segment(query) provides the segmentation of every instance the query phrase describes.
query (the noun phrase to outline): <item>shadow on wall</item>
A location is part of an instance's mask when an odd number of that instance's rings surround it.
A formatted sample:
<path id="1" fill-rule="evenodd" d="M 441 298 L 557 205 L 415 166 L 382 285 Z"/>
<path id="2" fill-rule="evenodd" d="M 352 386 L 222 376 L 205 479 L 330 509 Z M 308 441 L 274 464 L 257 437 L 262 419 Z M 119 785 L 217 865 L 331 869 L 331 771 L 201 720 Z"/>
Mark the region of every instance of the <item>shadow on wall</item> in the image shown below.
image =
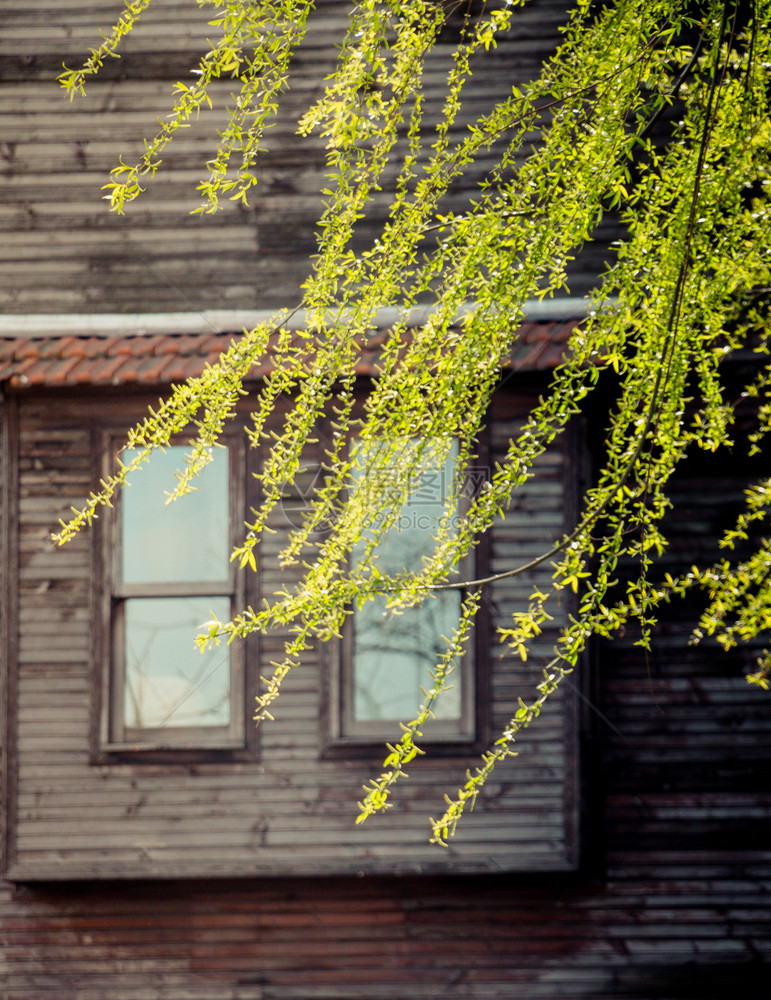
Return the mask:
<path id="1" fill-rule="evenodd" d="M 691 962 L 675 966 L 667 964 L 641 966 L 617 970 L 606 987 L 596 996 L 642 1000 L 730 1000 L 767 1000 L 771 994 L 771 969 L 759 958 L 752 962 Z"/>

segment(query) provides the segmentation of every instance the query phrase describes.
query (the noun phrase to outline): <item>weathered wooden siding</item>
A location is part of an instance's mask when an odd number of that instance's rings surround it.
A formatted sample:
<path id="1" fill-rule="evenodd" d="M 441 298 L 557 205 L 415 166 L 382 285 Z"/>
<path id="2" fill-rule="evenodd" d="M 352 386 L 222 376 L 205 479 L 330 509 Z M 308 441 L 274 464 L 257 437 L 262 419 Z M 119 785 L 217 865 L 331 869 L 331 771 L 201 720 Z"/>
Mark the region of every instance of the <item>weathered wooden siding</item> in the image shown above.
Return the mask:
<path id="1" fill-rule="evenodd" d="M 427 816 L 441 811 L 444 792 L 453 792 L 478 760 L 476 752 L 420 759 L 395 799 L 394 822 L 371 820 L 362 828 L 353 828 L 354 806 L 362 785 L 379 771 L 384 751 L 358 760 L 320 757 L 323 672 L 318 650 L 310 650 L 289 679 L 272 721 L 260 727 L 258 760 L 162 764 L 137 761 L 93 762 L 91 738 L 99 663 L 95 663 L 93 552 L 99 544 L 98 534 L 84 533 L 62 550 L 52 548 L 48 532 L 93 489 L 98 471 L 92 448 L 98 431 L 111 421 L 125 424 L 140 412 L 139 401 L 119 395 L 22 394 L 19 423 L 19 602 L 18 639 L 18 698 L 11 707 L 16 728 L 10 749 L 17 793 L 10 865 L 15 877 L 50 878 L 364 872 L 565 869 L 575 864 L 575 735 L 571 695 L 556 700 L 522 744 L 518 759 L 500 767 L 456 842 L 446 852 L 427 845 Z M 524 490 L 493 543 L 491 559 L 494 570 L 539 551 L 541 538 L 561 533 L 571 484 L 563 454 L 557 450 L 542 461 L 542 475 Z M 487 735 L 500 731 L 515 711 L 517 694 L 533 691 L 556 632 L 545 632 L 534 663 L 523 666 L 516 656 L 503 655 L 490 635 L 491 724 Z M 260 556 L 260 589 L 270 595 L 288 582 L 287 571 L 277 572 L 272 558 L 289 526 L 279 510 Z M 498 456 L 531 399 L 511 397 L 494 426 L 490 458 Z M 502 583 L 487 595 L 496 620 L 502 620 L 527 594 L 528 581 Z M 255 676 L 265 672 L 280 650 L 280 636 L 246 643 Z M 548 569 L 536 575 L 543 587 Z M 260 602 L 256 588 L 248 603 Z"/>
<path id="2" fill-rule="evenodd" d="M 768 901 L 757 884 L 768 877 L 768 867 L 750 863 L 741 870 L 715 863 L 694 880 L 659 872 L 657 878 L 615 881 L 606 885 L 527 886 L 512 877 L 396 880 L 291 879 L 240 882 L 228 885 L 184 883 L 84 886 L 65 895 L 50 886 L 2 893 L 5 997 L 26 1000 L 72 997 L 85 1000 L 301 1000 L 496 1000 L 594 997 L 598 1000 L 723 1000 L 730 995 L 755 1000 L 767 999 Z"/>
<path id="3" fill-rule="evenodd" d="M 598 1000 L 768 1000 L 771 951 L 771 853 L 768 848 L 771 733 L 767 697 L 745 685 L 742 664 L 709 648 L 686 648 L 682 639 L 687 608 L 671 608 L 647 663 L 628 637 L 598 650 L 595 689 L 584 689 L 605 718 L 587 709 L 584 804 L 587 815 L 583 870 L 572 875 L 297 878 L 289 866 L 280 876 L 233 880 L 112 881 L 0 887 L 0 996 L 5 1000 L 291 1000 L 540 1000 L 591 998 Z M 692 552 L 726 523 L 743 480 L 722 480 L 694 466 L 676 488 L 688 502 L 671 533 L 672 553 Z M 59 779 L 59 750 L 38 757 L 38 768 Z M 67 714 L 79 706 L 58 687 Z M 191 779 L 180 773 L 176 785 L 181 795 Z M 396 814 L 386 820 L 393 834 L 400 829 Z"/>
<path id="4" fill-rule="evenodd" d="M 0 248 L 0 311 L 15 313 L 119 312 L 291 307 L 298 301 L 300 284 L 308 274 L 308 256 L 316 250 L 314 227 L 320 213 L 325 163 L 324 142 L 316 137 L 301 141 L 295 134 L 299 115 L 319 93 L 323 78 L 334 68 L 335 47 L 344 31 L 349 5 L 341 0 L 322 0 L 312 17 L 309 38 L 297 60 L 281 118 L 268 134 L 258 169 L 261 181 L 246 209 L 227 201 L 216 216 L 190 216 L 199 199 L 195 189 L 211 153 L 232 84 L 226 80 L 213 87 L 216 107 L 180 133 L 163 155 L 164 165 L 142 199 L 129 206 L 124 218 L 109 213 L 101 189 L 121 154 L 131 163 L 170 107 L 172 86 L 207 47 L 207 20 L 217 8 L 200 9 L 192 0 L 155 0 L 119 60 L 108 60 L 103 76 L 88 85 L 88 98 L 69 102 L 55 81 L 64 61 L 74 67 L 121 10 L 120 2 L 28 0 L 2 6 L 0 13 L 0 221 L 5 237 Z M 476 116 L 509 92 L 512 82 L 531 79 L 560 39 L 556 28 L 564 17 L 563 0 L 535 0 L 517 14 L 517 32 L 481 65 L 463 107 L 465 115 Z M 439 115 L 449 46 L 442 43 L 425 79 L 428 109 Z M 368 220 L 364 222 L 356 245 L 368 245 L 386 216 L 390 180 L 386 180 Z M 574 295 L 584 291 L 605 251 L 604 243 L 591 250 L 575 268 Z M 488 169 L 484 158 L 457 186 L 446 207 L 461 205 Z"/>
<path id="5" fill-rule="evenodd" d="M 618 642 L 602 647 L 599 666 L 603 712 L 613 719 L 618 731 L 608 733 L 605 757 L 609 789 L 606 802 L 608 863 L 611 871 L 645 871 L 653 851 L 672 872 L 688 861 L 707 870 L 719 860 L 730 866 L 743 857 L 751 863 L 767 856 L 771 826 L 771 705 L 767 694 L 748 684 L 743 676 L 753 668 L 758 649 L 723 650 L 709 640 L 696 647 L 688 639 L 705 603 L 703 596 L 696 595 L 667 609 L 650 656 L 633 644 L 638 630 L 632 629 Z M 678 513 L 667 519 L 671 542 L 656 571 L 674 573 L 695 562 L 705 564 L 729 554 L 717 548 L 716 538 L 735 522 L 745 487 L 768 470 L 765 459 L 747 460 L 740 443 L 719 462 L 711 455 L 692 455 L 668 491 Z M 744 435 L 740 424 L 736 434 L 739 443 Z M 726 953 L 736 946 L 725 944 Z"/>

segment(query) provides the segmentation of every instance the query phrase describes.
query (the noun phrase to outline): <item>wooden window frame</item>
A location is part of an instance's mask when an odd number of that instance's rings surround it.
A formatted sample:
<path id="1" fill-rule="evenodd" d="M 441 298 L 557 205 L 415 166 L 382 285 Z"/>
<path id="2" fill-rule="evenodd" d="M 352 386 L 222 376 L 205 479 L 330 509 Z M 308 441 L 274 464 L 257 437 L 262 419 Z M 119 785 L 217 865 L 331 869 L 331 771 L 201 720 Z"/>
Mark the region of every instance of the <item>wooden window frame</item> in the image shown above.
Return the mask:
<path id="1" fill-rule="evenodd" d="M 397 740 L 401 735 L 399 723 L 407 723 L 408 719 L 354 721 L 352 707 L 355 610 L 351 610 L 338 641 L 326 643 L 322 663 L 325 676 L 322 705 L 321 756 L 331 758 L 382 758 L 384 741 Z M 488 632 L 492 618 L 483 598 L 465 653 L 450 682 L 461 685 L 461 716 L 458 724 L 453 720 L 431 719 L 425 727 L 419 745 L 431 747 L 431 754 L 442 756 L 460 756 L 484 751 L 489 738 L 490 682 Z M 460 579 L 473 579 L 488 573 L 488 536 L 483 536 L 472 551 L 464 557 L 459 569 Z M 477 458 L 468 471 L 488 469 L 488 451 L 486 435 L 482 435 L 477 447 Z M 466 596 L 462 589 L 461 600 Z"/>
<path id="2" fill-rule="evenodd" d="M 127 727 L 122 719 L 125 676 L 123 647 L 125 607 L 131 598 L 198 597 L 229 598 L 231 616 L 241 610 L 246 602 L 244 574 L 237 573 L 235 563 L 228 564 L 227 584 L 218 585 L 203 581 L 171 583 L 124 583 L 121 576 L 121 499 L 118 495 L 112 507 L 105 510 L 97 540 L 100 585 L 98 599 L 100 628 L 96 637 L 96 685 L 98 694 L 92 763 L 100 763 L 128 759 L 132 760 L 188 762 L 223 759 L 254 758 L 256 728 L 248 724 L 246 710 L 253 685 L 247 671 L 247 658 L 243 643 L 218 646 L 221 657 L 229 659 L 230 679 L 230 720 L 227 726 L 178 726 L 149 729 Z M 229 430 L 221 437 L 228 450 L 228 552 L 232 550 L 238 528 L 244 521 L 246 482 L 246 452 L 242 435 Z M 99 436 L 100 475 L 104 477 L 112 471 L 115 456 L 125 443 L 126 431 L 125 427 L 105 429 Z M 181 436 L 172 440 L 171 445 L 187 445 L 191 439 Z"/>

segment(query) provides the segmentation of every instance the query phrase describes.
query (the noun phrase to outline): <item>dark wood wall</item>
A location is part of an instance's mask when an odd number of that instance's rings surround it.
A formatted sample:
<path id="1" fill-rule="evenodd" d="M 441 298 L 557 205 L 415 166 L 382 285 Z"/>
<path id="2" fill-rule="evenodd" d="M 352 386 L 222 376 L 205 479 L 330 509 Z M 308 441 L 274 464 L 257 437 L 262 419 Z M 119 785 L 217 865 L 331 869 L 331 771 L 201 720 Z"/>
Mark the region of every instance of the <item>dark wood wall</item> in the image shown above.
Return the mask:
<path id="1" fill-rule="evenodd" d="M 0 883 L 0 999 L 15 1000 L 523 1000 L 588 997 L 607 1000 L 768 1000 L 771 977 L 771 725 L 767 696 L 745 685 L 743 664 L 714 650 L 685 647 L 685 610 L 672 609 L 646 662 L 631 635 L 596 652 L 596 673 L 583 691 L 600 713 L 584 708 L 582 863 L 577 873 L 414 876 L 343 875 L 298 877 L 290 855 L 278 874 L 203 880 L 198 878 L 111 880 L 109 855 L 99 881 Z M 195 184 L 218 120 L 215 114 L 187 133 L 144 204 L 135 205 L 123 221 L 107 214 L 99 190 L 119 151 L 134 147 L 166 110 L 171 86 L 205 44 L 204 18 L 191 1 L 166 0 L 85 102 L 68 103 L 53 83 L 64 59 L 72 65 L 121 5 L 93 0 L 18 0 L 0 6 L 0 221 L 6 236 L 0 248 L 0 308 L 6 312 L 98 312 L 291 306 L 305 272 L 323 167 L 320 143 L 296 147 L 289 115 L 270 139 L 261 188 L 247 211 L 231 207 L 214 219 L 191 218 Z M 13 536 L 14 496 L 27 517 L 19 554 L 28 596 L 23 624 L 26 664 L 25 767 L 36 786 L 22 806 L 32 818 L 43 800 L 54 855 L 60 844 L 52 802 L 68 814 L 89 803 L 72 774 L 72 734 L 87 757 L 81 727 L 90 715 L 84 604 L 89 584 L 88 540 L 76 542 L 65 571 L 55 570 L 45 540 L 51 521 L 51 486 L 64 510 L 90 487 L 83 423 L 52 428 L 50 402 L 26 410 L 23 434 L 41 450 L 24 458 L 24 492 L 17 495 L 15 466 L 4 470 L 3 519 Z M 524 8 L 515 41 L 499 48 L 491 74 L 480 78 L 479 99 L 533 75 L 557 39 L 562 0 L 536 0 Z M 715 479 L 718 462 L 695 467 L 679 486 L 689 503 L 673 534 L 676 552 L 689 553 L 722 526 L 743 477 Z M 324 2 L 316 16 L 316 37 L 300 60 L 298 100 L 326 68 L 344 3 Z M 574 293 L 586 286 L 603 252 L 601 246 L 581 262 Z M 278 729 L 269 737 L 272 762 L 293 746 Z M 14 667 L 16 631 L 7 629 L 0 655 Z M 223 847 L 215 838 L 197 856 L 217 867 Z M 8 590 L 0 613 L 6 626 L 15 616 L 16 589 Z M 12 403 L 1 431 L 15 441 Z M 5 708 L 15 697 L 15 673 L 2 693 Z M 392 815 L 380 829 L 400 835 L 399 817 Z M 13 549 L 1 552 L 3 567 L 16 566 Z M 12 823 L 18 816 L 16 799 L 3 804 Z M 537 545 L 539 528 L 517 540 Z M 537 760 L 539 736 L 532 737 L 530 760 Z M 2 762 L 7 767 L 9 742 L 5 732 Z"/>
<path id="2" fill-rule="evenodd" d="M 672 865 L 652 851 L 645 873 L 618 870 L 607 884 L 530 885 L 519 878 L 274 880 L 197 884 L 174 883 L 17 889 L 2 892 L 5 998 L 36 1000 L 71 997 L 81 1000 L 339 1000 L 488 1000 L 576 998 L 655 1000 L 766 1000 L 768 993 L 768 902 L 758 885 L 769 873 L 759 860 L 715 858 L 709 863 Z"/>
<path id="3" fill-rule="evenodd" d="M 214 153 L 217 130 L 223 128 L 232 82 L 225 80 L 212 87 L 216 107 L 180 133 L 163 154 L 163 166 L 142 199 L 128 206 L 124 218 L 110 213 L 101 191 L 120 155 L 132 164 L 171 106 L 174 82 L 189 79 L 189 69 L 207 48 L 216 6 L 201 8 L 192 0 L 155 0 L 126 44 L 122 59 L 108 61 L 101 76 L 87 86 L 87 97 L 70 102 L 55 82 L 64 61 L 73 68 L 123 8 L 119 0 L 24 0 L 0 5 L 0 221 L 5 237 L 0 247 L 0 310 L 11 313 L 97 313 L 294 307 L 317 245 L 314 228 L 322 207 L 320 191 L 326 186 L 324 141 L 316 136 L 301 141 L 296 134 L 298 117 L 321 92 L 324 77 L 333 71 L 336 51 L 347 22 L 349 4 L 340 0 L 321 0 L 311 18 L 309 35 L 294 65 L 292 88 L 283 95 L 283 112 L 266 136 L 258 170 L 260 181 L 245 207 L 223 200 L 223 209 L 214 216 L 189 215 L 199 202 L 196 187 Z M 468 117 L 482 115 L 494 101 L 509 94 L 512 82 L 525 82 L 537 75 L 543 60 L 559 43 L 558 25 L 564 20 L 564 0 L 533 0 L 518 13 L 516 30 L 480 66 L 463 107 Z M 429 121 L 439 115 L 453 32 L 449 29 L 425 78 Z M 574 270 L 573 294 L 583 293 L 616 231 L 605 226 L 603 243 L 587 249 Z M 385 219 L 390 178 L 361 229 L 356 245 L 369 245 Z M 476 189 L 490 162 L 483 160 L 457 184 L 445 208 L 458 208 Z"/>
<path id="4" fill-rule="evenodd" d="M 649 1000 L 767 1000 L 771 951 L 771 855 L 768 842 L 771 807 L 771 716 L 766 695 L 747 686 L 742 675 L 750 660 L 685 646 L 685 625 L 694 608 L 670 608 L 647 661 L 635 646 L 633 632 L 596 650 L 594 683 L 586 686 L 583 752 L 583 862 L 576 873 L 418 876 L 297 877 L 290 859 L 281 873 L 245 878 L 4 884 L 0 890 L 0 993 L 4 1000 L 103 1000 L 338 1000 L 566 998 L 586 997 Z M 726 476 L 712 455 L 687 467 L 675 488 L 685 507 L 670 526 L 672 559 L 711 548 L 710 538 L 729 521 L 747 470 L 737 458 Z M 44 752 L 27 745 L 43 788 L 67 779 L 67 736 L 89 694 L 80 681 L 67 696 L 54 674 L 71 675 L 65 660 L 49 669 L 28 667 L 42 699 L 51 690 L 60 701 L 61 726 Z M 272 746 L 269 767 L 279 768 L 287 747 Z M 61 459 L 61 499 L 69 498 L 65 470 L 73 465 Z M 28 553 L 22 585 L 32 584 L 34 560 Z M 28 440 L 41 415 L 21 419 Z M 27 461 L 27 483 L 43 469 Z M 45 734 L 30 715 L 27 722 L 41 741 Z M 28 489 L 22 500 L 35 510 L 35 492 Z M 208 847 L 214 859 L 221 852 L 215 838 Z M 39 636 L 52 626 L 39 616 Z"/>

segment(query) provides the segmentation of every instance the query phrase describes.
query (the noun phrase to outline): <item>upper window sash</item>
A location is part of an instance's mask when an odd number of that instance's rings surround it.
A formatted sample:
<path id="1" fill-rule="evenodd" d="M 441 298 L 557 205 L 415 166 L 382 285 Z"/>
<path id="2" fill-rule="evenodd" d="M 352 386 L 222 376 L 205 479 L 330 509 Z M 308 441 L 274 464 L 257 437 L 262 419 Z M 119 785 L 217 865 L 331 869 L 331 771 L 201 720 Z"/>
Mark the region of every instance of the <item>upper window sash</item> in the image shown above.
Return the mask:
<path id="1" fill-rule="evenodd" d="M 193 491 L 171 503 L 167 503 L 167 495 L 175 483 L 174 474 L 183 464 L 187 449 L 185 445 L 171 445 L 164 450 L 155 452 L 147 464 L 132 473 L 130 481 L 118 500 L 119 530 L 116 537 L 114 582 L 116 591 L 127 596 L 132 592 L 159 593 L 165 590 L 174 594 L 192 587 L 199 591 L 225 593 L 233 590 L 233 573 L 230 562 L 231 518 L 229 499 L 231 474 L 228 448 L 215 448 L 211 461 L 203 470 L 195 482 Z"/>

